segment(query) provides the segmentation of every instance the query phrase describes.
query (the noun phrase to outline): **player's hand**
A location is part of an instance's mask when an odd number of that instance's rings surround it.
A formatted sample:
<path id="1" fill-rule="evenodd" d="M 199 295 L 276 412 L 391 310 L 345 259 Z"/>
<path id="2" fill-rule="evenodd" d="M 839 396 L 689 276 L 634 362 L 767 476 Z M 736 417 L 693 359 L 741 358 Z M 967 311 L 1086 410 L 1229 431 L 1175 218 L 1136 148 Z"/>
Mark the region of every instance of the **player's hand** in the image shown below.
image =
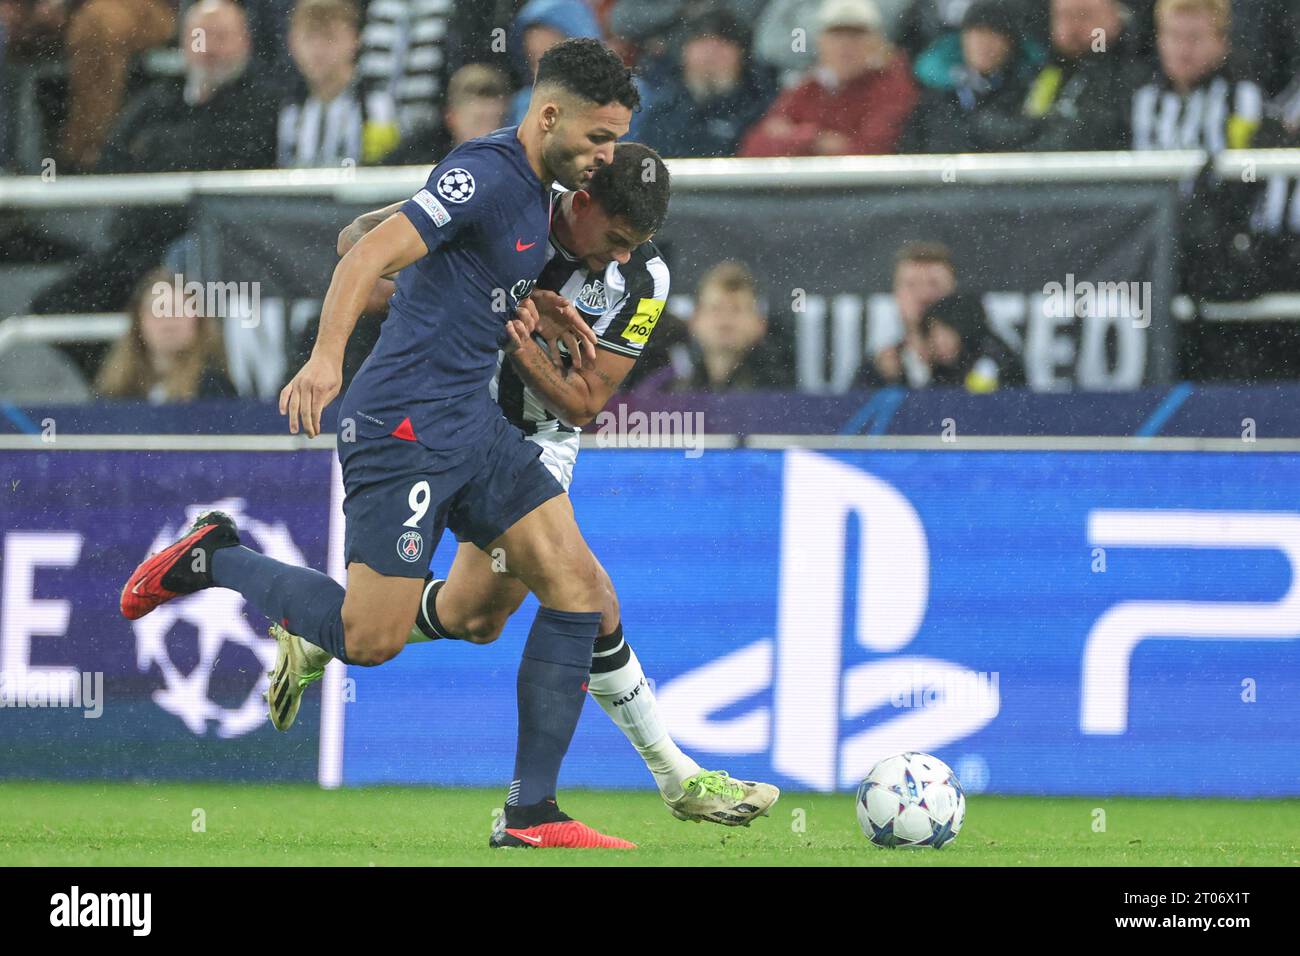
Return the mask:
<path id="1" fill-rule="evenodd" d="M 320 432 L 321 415 L 324 409 L 338 394 L 342 380 L 341 362 L 319 356 L 314 352 L 305 365 L 284 388 L 279 395 L 279 410 L 282 415 L 288 414 L 290 434 L 298 434 L 300 425 L 310 438 L 315 438 Z"/>
<path id="2" fill-rule="evenodd" d="M 516 310 L 515 320 L 522 325 L 530 336 L 537 328 L 540 318 L 536 304 L 527 298 L 522 300 Z"/>
<path id="3" fill-rule="evenodd" d="M 528 345 L 534 344 L 531 336 L 532 332 L 527 320 L 517 317 L 507 321 L 506 330 L 508 340 L 503 350 L 508 355 L 515 354 Z"/>
<path id="4" fill-rule="evenodd" d="M 553 360 L 558 361 L 559 352 L 556 344 L 563 341 L 576 368 L 581 368 L 584 358 L 595 362 L 597 335 L 569 300 L 552 291 L 534 289 L 529 298 L 535 303 L 539 318 L 536 330 L 547 343 Z"/>

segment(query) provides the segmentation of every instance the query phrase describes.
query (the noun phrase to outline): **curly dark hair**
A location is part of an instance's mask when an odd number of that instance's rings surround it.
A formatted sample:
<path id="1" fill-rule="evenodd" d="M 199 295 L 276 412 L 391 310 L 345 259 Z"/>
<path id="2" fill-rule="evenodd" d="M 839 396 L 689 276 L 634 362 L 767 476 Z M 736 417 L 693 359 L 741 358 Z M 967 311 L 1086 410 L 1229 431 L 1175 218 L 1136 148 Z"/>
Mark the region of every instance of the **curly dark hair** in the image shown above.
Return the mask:
<path id="1" fill-rule="evenodd" d="M 624 218 L 637 233 L 656 233 L 666 218 L 670 197 L 670 175 L 665 163 L 656 151 L 640 143 L 623 142 L 616 145 L 612 163 L 598 167 L 585 189 L 611 218 Z"/>
<path id="2" fill-rule="evenodd" d="M 591 38 L 569 38 L 555 45 L 542 56 L 537 70 L 536 85 L 555 84 L 571 93 L 602 106 L 616 101 L 634 112 L 640 106 L 640 96 L 634 84 L 632 71 L 627 68 L 617 54 L 598 40 Z"/>

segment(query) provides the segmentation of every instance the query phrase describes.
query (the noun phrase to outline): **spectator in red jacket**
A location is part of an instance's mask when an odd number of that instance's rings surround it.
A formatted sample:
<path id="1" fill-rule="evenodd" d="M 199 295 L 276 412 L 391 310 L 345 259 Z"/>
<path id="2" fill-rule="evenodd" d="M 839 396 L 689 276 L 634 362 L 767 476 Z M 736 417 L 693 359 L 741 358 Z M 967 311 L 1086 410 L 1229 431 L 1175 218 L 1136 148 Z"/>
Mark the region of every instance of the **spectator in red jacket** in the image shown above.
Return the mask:
<path id="1" fill-rule="evenodd" d="M 873 0 L 825 0 L 818 14 L 817 66 L 797 85 L 783 93 L 741 143 L 741 156 L 773 156 L 875 154 L 893 152 L 904 124 L 919 96 L 906 56 L 892 46 L 881 31 L 881 16 Z"/>

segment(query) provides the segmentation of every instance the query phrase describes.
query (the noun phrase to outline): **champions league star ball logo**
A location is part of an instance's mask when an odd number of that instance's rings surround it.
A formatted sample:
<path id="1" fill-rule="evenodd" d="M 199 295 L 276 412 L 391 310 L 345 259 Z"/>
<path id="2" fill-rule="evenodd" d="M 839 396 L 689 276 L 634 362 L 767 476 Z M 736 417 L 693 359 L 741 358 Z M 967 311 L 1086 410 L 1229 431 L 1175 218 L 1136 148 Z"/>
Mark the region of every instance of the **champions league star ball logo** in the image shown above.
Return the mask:
<path id="1" fill-rule="evenodd" d="M 245 616 L 245 599 L 235 591 L 214 587 L 168 602 L 132 624 L 136 639 L 137 666 L 143 673 L 156 669 L 164 684 L 151 695 L 158 707 L 180 719 L 193 734 L 205 737 L 211 729 L 219 739 L 235 738 L 259 728 L 268 717 L 262 693 L 269 685 L 267 673 L 276 658 L 276 642 L 254 630 Z M 215 508 L 231 515 L 239 526 L 241 538 L 248 546 L 282 562 L 299 566 L 307 564 L 282 523 L 267 523 L 247 516 L 243 499 L 230 499 L 189 507 L 183 521 L 163 527 L 147 550 L 152 553 L 167 547 L 203 511 Z"/>
<path id="2" fill-rule="evenodd" d="M 468 170 L 459 167 L 449 170 L 441 175 L 437 182 L 436 188 L 439 195 L 448 201 L 454 203 L 464 203 L 472 197 L 475 191 L 475 180 Z"/>

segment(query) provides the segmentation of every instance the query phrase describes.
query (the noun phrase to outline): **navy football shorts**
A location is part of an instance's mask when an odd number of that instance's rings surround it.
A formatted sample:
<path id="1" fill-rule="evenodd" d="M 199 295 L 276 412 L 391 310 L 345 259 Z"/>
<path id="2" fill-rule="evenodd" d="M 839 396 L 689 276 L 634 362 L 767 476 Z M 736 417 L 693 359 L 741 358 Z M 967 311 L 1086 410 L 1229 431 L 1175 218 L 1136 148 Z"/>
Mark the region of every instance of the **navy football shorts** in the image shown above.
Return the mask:
<path id="1" fill-rule="evenodd" d="M 366 437 L 358 433 L 355 441 L 337 443 L 345 495 L 345 563 L 359 562 L 386 576 L 425 578 L 431 555 L 447 527 L 459 538 L 484 550 L 517 521 L 549 499 L 565 491 L 539 459 L 540 448 L 501 416 L 487 434 L 466 452 L 439 453 L 419 443 L 390 436 Z"/>

